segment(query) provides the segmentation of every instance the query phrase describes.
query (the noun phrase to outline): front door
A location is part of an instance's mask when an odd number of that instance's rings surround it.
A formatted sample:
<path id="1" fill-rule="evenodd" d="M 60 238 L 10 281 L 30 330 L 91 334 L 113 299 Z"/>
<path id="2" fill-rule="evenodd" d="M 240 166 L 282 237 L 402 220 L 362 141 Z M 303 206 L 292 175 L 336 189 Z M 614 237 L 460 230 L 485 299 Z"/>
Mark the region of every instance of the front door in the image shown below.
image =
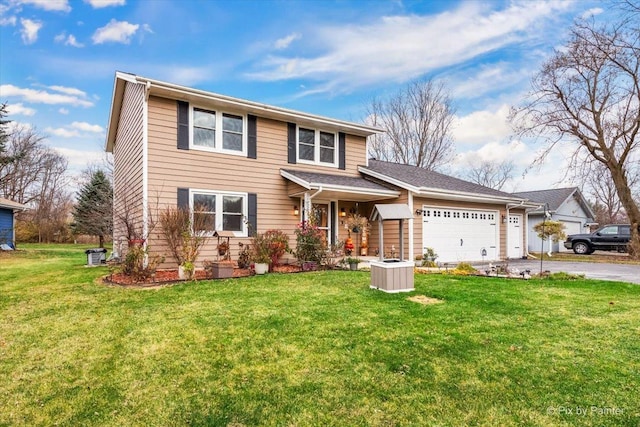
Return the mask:
<path id="1" fill-rule="evenodd" d="M 507 258 L 520 258 L 523 256 L 522 249 L 522 230 L 521 226 L 522 220 L 522 215 L 518 215 L 510 214 L 508 220 L 508 237 Z"/>
<path id="2" fill-rule="evenodd" d="M 314 223 L 319 229 L 323 231 L 324 239 L 326 243 L 329 243 L 330 225 L 329 204 L 319 203 L 313 203 L 311 215 L 313 215 Z"/>

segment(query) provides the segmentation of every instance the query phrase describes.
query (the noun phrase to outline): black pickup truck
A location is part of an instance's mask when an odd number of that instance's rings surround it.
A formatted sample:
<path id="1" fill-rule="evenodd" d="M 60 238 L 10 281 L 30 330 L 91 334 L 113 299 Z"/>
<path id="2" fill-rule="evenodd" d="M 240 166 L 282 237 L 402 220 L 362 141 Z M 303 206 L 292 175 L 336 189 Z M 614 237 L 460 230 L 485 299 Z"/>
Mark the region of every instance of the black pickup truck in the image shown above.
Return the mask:
<path id="1" fill-rule="evenodd" d="M 597 250 L 626 252 L 630 239 L 630 225 L 618 224 L 606 225 L 591 234 L 576 234 L 568 236 L 564 243 L 565 248 L 571 249 L 577 254 L 590 254 Z"/>

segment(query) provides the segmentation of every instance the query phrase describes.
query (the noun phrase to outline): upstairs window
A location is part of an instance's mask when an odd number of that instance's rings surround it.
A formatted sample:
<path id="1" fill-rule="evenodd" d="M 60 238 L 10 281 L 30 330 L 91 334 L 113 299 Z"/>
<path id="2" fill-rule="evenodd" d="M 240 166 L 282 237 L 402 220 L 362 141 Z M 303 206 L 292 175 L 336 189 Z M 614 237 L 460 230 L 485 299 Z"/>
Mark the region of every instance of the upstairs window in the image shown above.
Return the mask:
<path id="1" fill-rule="evenodd" d="M 302 163 L 309 163 L 332 166 L 337 166 L 337 137 L 335 133 L 326 132 L 308 128 L 298 127 L 297 139 L 298 155 L 298 161 Z"/>
<path id="2" fill-rule="evenodd" d="M 246 137 L 247 133 L 246 128 L 246 120 L 244 116 L 193 107 L 192 112 L 191 142 L 190 148 L 219 152 L 226 152 L 232 154 L 246 154 Z"/>

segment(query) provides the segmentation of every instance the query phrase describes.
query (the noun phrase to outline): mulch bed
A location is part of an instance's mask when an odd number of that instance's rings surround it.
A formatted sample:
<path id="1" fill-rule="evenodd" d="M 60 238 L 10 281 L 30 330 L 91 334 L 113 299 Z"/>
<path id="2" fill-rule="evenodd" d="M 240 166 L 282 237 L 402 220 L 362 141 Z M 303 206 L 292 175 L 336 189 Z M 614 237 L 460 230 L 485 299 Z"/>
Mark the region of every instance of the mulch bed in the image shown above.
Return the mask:
<path id="1" fill-rule="evenodd" d="M 172 270 L 158 270 L 156 274 L 145 281 L 135 281 L 132 277 L 119 272 L 106 276 L 101 280 L 106 284 L 133 287 L 155 287 L 165 285 L 187 282 L 179 279 L 178 269 Z M 274 267 L 272 273 L 296 273 L 301 271 L 300 267 L 293 265 L 280 265 Z M 255 274 L 251 269 L 234 268 L 232 278 L 239 278 L 251 276 Z M 195 275 L 195 280 L 219 280 L 208 277 L 206 271 L 202 270 L 196 270 Z"/>

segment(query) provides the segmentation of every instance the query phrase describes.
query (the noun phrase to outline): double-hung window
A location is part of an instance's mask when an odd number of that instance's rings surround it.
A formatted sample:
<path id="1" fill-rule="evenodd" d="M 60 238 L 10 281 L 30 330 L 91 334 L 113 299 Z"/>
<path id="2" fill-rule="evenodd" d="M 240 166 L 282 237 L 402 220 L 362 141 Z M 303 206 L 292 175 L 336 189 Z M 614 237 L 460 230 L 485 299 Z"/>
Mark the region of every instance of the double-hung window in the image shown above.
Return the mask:
<path id="1" fill-rule="evenodd" d="M 335 133 L 328 132 L 312 129 L 302 127 L 298 127 L 297 137 L 297 146 L 298 160 L 302 163 L 309 163 L 332 166 L 337 166 L 338 153 L 337 146 L 337 137 Z"/>
<path id="2" fill-rule="evenodd" d="M 192 107 L 191 111 L 192 115 L 191 139 L 191 148 L 196 149 L 234 154 L 246 155 L 247 140 L 246 121 L 245 116 L 223 112 Z"/>
<path id="3" fill-rule="evenodd" d="M 193 218 L 194 232 L 211 235 L 217 230 L 231 231 L 235 233 L 236 237 L 247 237 L 247 228 L 245 219 L 248 213 L 247 194 L 243 193 L 222 192 L 199 190 L 191 190 L 191 205 L 194 217 Z"/>

